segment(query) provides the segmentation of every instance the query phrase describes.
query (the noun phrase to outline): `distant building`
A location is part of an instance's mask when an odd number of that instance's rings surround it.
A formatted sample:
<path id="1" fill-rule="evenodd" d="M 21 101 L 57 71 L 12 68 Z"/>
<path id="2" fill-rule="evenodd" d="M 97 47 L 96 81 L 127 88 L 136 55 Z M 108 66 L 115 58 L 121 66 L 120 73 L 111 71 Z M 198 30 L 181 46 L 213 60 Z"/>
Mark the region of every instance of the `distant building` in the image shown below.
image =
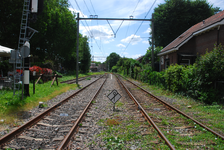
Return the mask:
<path id="1" fill-rule="evenodd" d="M 106 65 L 104 64 L 99 64 L 98 67 L 98 71 L 107 71 Z"/>
<path id="2" fill-rule="evenodd" d="M 144 56 L 145 55 L 138 57 L 136 60 L 140 62 L 141 63 L 142 63 Z"/>
<path id="3" fill-rule="evenodd" d="M 214 44 L 217 43 L 217 44 L 222 43 L 223 46 L 224 44 L 224 11 L 222 11 L 204 20 L 193 26 L 186 31 L 178 37 L 172 42 L 163 49 L 162 50 L 158 55 L 160 58 L 160 70 L 164 70 L 165 69 L 170 65 L 172 64 L 187 65 L 195 63 L 195 60 L 198 54 L 199 55 L 205 54 L 206 50 L 210 51 L 214 48 Z"/>
<path id="4" fill-rule="evenodd" d="M 98 70 L 98 68 L 95 63 L 91 63 L 90 70 L 93 72 L 97 72 Z"/>

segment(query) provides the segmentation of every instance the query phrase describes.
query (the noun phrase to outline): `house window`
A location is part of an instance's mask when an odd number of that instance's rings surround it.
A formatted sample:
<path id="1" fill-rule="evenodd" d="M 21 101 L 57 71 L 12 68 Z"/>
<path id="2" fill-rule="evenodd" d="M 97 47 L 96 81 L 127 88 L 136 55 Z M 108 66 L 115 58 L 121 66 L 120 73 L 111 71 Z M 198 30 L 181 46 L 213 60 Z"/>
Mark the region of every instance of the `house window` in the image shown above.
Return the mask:
<path id="1" fill-rule="evenodd" d="M 169 59 L 168 59 L 166 60 L 165 61 L 165 69 L 167 69 L 169 67 L 170 63 Z"/>
<path id="2" fill-rule="evenodd" d="M 161 65 L 164 65 L 164 56 L 161 56 Z"/>
<path id="3" fill-rule="evenodd" d="M 190 59 L 182 59 L 180 65 L 190 65 Z"/>

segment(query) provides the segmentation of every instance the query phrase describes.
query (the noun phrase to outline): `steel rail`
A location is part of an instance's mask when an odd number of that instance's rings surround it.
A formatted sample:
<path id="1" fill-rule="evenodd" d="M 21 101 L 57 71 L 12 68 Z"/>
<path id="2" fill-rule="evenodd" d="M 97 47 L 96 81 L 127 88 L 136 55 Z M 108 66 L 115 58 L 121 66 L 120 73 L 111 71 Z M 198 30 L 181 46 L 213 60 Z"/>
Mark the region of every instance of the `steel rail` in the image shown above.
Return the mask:
<path id="1" fill-rule="evenodd" d="M 129 96 L 135 103 L 141 111 L 143 114 L 147 119 L 153 126 L 157 131 L 161 137 L 163 139 L 164 139 L 168 146 L 173 150 L 175 150 L 175 148 L 165 136 L 162 132 L 154 122 L 144 109 L 136 99 L 131 93 L 122 81 L 116 76 L 118 80 L 124 88 Z"/>
<path id="2" fill-rule="evenodd" d="M 75 81 L 76 79 L 71 79 L 69 80 L 68 80 L 60 82 L 61 83 L 65 83 L 69 82 L 69 85 L 71 81 Z M 78 79 L 80 81 L 84 79 L 92 76 L 92 75 L 88 76 L 87 76 L 79 78 Z M 94 76 L 94 75 L 93 74 L 93 76 Z"/>
<path id="3" fill-rule="evenodd" d="M 34 118 L 23 125 L 19 127 L 11 132 L 7 134 L 1 138 L 0 139 L 0 148 L 2 148 L 2 146 L 10 140 L 14 138 L 17 135 L 23 132 L 25 129 L 30 127 L 36 123 L 53 110 L 64 103 L 77 94 L 85 89 L 89 86 L 94 83 L 106 75 L 104 75 L 99 78 L 86 86 L 81 89 L 80 89 L 73 94 L 69 96 L 53 106 L 37 116 L 37 117 Z"/>
<path id="4" fill-rule="evenodd" d="M 188 118 L 192 120 L 199 125 L 207 130 L 211 132 L 217 136 L 223 139 L 224 141 L 224 136 L 216 132 L 210 128 L 206 126 L 200 122 L 196 120 L 190 116 L 186 114 L 180 110 L 171 105 L 164 101 L 159 98 L 146 90 L 143 88 L 134 83 L 127 79 L 125 79 L 136 86 L 148 94 L 149 94 L 154 97 L 154 98 L 158 100 L 164 104 L 168 106 L 179 113 Z M 122 75 L 121 77 L 123 78 Z"/>
<path id="5" fill-rule="evenodd" d="M 69 132 L 61 143 L 59 147 L 58 146 L 57 150 L 62 150 L 66 148 L 70 142 L 70 139 L 74 136 L 74 132 L 75 133 L 79 123 L 80 123 L 82 119 L 86 113 L 88 109 L 92 103 L 92 102 L 96 97 L 100 91 L 107 79 L 107 77 L 98 89 L 92 98 L 83 111 L 79 117 L 76 121 L 72 128 L 71 128 Z"/>

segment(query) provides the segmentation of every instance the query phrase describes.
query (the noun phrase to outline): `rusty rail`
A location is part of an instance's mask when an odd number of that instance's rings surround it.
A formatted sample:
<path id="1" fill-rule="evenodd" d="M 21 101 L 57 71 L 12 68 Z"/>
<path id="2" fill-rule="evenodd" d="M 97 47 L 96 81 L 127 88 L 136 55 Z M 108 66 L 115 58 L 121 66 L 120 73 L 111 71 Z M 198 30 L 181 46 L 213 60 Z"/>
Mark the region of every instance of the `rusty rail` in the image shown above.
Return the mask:
<path id="1" fill-rule="evenodd" d="M 58 146 L 57 150 L 61 150 L 66 148 L 68 145 L 70 141 L 70 140 L 73 136 L 78 126 L 78 124 L 79 124 L 86 113 L 86 112 L 90 106 L 92 102 L 96 97 L 103 86 L 107 79 L 107 77 L 104 82 L 102 84 L 98 89 L 92 98 L 83 111 L 73 126 L 70 130 L 69 132 L 61 143 L 59 147 Z"/>
<path id="2" fill-rule="evenodd" d="M 168 106 L 177 112 L 186 117 L 192 120 L 199 125 L 207 130 L 211 132 L 217 136 L 223 139 L 224 141 L 224 136 L 216 132 L 210 128 L 201 123 L 188 115 L 178 109 L 164 101 L 159 98 L 146 90 L 143 88 L 134 83 L 127 79 L 125 79 L 136 86 L 148 94 L 149 94 L 153 97 L 158 100 L 162 103 Z"/>
<path id="3" fill-rule="evenodd" d="M 29 121 L 23 125 L 19 127 L 11 132 L 7 134 L 1 138 L 0 139 L 0 148 L 2 148 L 4 144 L 12 139 L 17 135 L 23 132 L 25 129 L 30 127 L 36 123 L 53 110 L 59 106 L 64 103 L 77 94 L 85 89 L 89 86 L 97 81 L 103 77 L 102 75 L 101 78 L 99 78 L 86 86 L 81 89 L 78 90 L 78 91 L 71 95 L 66 98 L 53 106 L 42 113 L 36 117 Z"/>
<path id="4" fill-rule="evenodd" d="M 76 79 L 72 79 L 68 80 L 60 82 L 61 83 L 67 83 L 68 81 L 68 84 L 71 84 L 76 82 Z M 89 75 L 91 76 L 87 76 L 79 78 L 77 79 L 80 81 L 92 76 L 96 76 L 94 75 Z"/>
<path id="5" fill-rule="evenodd" d="M 173 150 L 175 150 L 175 148 L 165 136 L 162 132 L 150 117 L 146 112 L 144 109 L 136 99 L 131 93 L 121 80 L 116 76 L 121 85 L 122 85 L 131 99 L 133 100 L 140 110 L 145 117 L 146 119 L 147 117 L 147 121 L 149 121 L 157 131 L 161 137 L 162 138 L 163 138 L 169 147 Z"/>

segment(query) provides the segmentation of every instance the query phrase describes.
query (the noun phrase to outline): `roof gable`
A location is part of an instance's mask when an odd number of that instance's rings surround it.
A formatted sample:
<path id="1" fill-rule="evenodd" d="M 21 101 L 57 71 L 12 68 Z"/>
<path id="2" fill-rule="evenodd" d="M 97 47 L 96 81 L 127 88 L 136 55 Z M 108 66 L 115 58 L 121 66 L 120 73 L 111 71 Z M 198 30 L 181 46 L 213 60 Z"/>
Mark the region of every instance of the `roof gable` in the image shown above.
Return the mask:
<path id="1" fill-rule="evenodd" d="M 207 30 L 211 28 L 215 24 L 224 20 L 224 10 L 220 12 L 202 21 L 197 24 L 196 24 L 183 33 L 168 45 L 163 49 L 162 50 L 159 54 L 161 55 L 168 52 L 175 50 L 179 50 L 177 49 L 187 41 L 193 37 L 194 35 L 195 34 L 203 30 Z"/>

